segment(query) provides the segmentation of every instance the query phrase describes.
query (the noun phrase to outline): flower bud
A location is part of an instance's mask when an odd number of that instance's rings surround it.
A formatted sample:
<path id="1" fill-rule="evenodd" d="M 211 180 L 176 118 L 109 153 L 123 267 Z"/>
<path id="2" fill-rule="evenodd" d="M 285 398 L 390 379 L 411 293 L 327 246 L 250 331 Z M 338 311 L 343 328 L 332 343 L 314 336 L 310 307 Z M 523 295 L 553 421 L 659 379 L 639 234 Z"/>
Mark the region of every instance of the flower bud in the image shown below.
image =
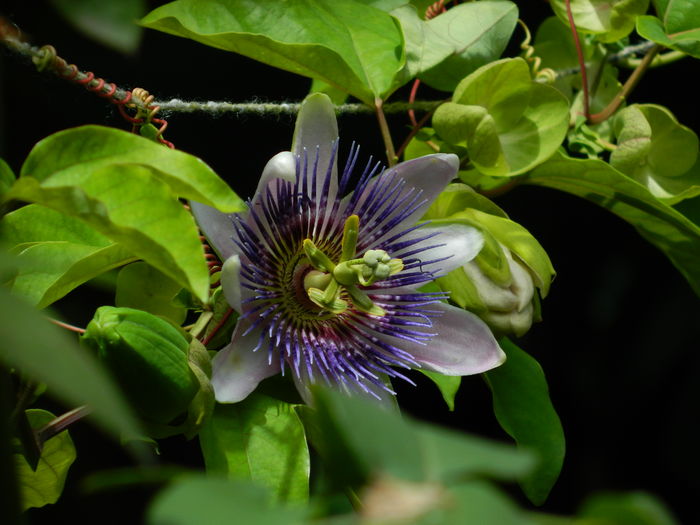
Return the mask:
<path id="1" fill-rule="evenodd" d="M 548 256 L 536 239 L 523 227 L 509 219 L 499 207 L 464 184 L 451 184 L 429 209 L 424 218 L 435 224 L 463 223 L 478 228 L 484 236 L 484 247 L 474 260 L 436 280 L 441 289 L 449 293 L 452 301 L 482 318 L 496 334 L 512 334 L 520 336 L 528 331 L 533 321 L 539 321 L 539 297 L 535 290 L 539 290 L 541 297 L 546 296 L 555 273 Z"/>
<path id="2" fill-rule="evenodd" d="M 166 424 L 185 412 L 200 387 L 199 381 L 188 364 L 188 341 L 174 326 L 162 319 L 144 311 L 128 308 L 117 308 L 105 306 L 97 310 L 81 339 L 82 343 L 93 350 L 111 372 L 133 407 L 146 421 L 158 424 Z"/>

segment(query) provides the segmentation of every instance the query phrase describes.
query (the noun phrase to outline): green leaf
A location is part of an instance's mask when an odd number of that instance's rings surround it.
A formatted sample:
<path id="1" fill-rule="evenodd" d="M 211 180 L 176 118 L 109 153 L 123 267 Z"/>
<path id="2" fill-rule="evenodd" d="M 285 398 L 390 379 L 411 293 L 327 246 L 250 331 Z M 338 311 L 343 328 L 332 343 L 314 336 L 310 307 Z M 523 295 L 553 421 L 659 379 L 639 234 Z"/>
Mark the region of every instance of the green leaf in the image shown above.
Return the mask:
<path id="1" fill-rule="evenodd" d="M 42 183 L 29 176 L 20 177 L 6 197 L 38 203 L 82 220 L 102 234 L 168 275 L 204 302 L 209 294 L 209 278 L 196 226 L 192 217 L 181 205 L 169 187 L 148 168 L 133 164 L 113 164 L 81 177 L 77 187 L 68 182 L 63 186 L 53 184 L 52 178 Z"/>
<path id="2" fill-rule="evenodd" d="M 501 427 L 515 440 L 519 447 L 535 451 L 540 456 L 536 468 L 519 483 L 530 500 L 537 505 L 544 503 L 561 470 L 565 452 L 565 440 L 560 420 L 550 400 L 547 383 L 542 370 L 537 361 L 505 338 L 498 342 L 508 357 L 504 365 L 483 374 L 492 392 L 494 412 Z"/>
<path id="3" fill-rule="evenodd" d="M 262 4 L 254 0 L 177 0 L 156 9 L 142 19 L 141 24 L 147 27 L 191 39 L 210 46 L 241 54 L 275 67 L 322 81 L 346 92 L 373 106 L 375 97 L 386 98 L 398 85 L 395 77 L 404 65 L 403 38 L 398 22 L 387 13 L 373 7 L 363 5 L 352 0 L 334 0 L 333 4 L 317 0 L 301 0 L 293 2 L 270 2 Z"/>
<path id="4" fill-rule="evenodd" d="M 628 492 L 626 493 L 601 493 L 595 494 L 586 500 L 578 514 L 582 521 L 593 523 L 597 525 L 678 525 L 679 523 L 665 504 L 653 495 L 643 492 Z"/>
<path id="5" fill-rule="evenodd" d="M 312 79 L 311 88 L 310 86 L 309 94 L 316 93 L 323 93 L 327 95 L 335 105 L 341 105 L 347 102 L 348 93 L 343 90 L 317 79 Z"/>
<path id="6" fill-rule="evenodd" d="M 12 170 L 8 164 L 4 160 L 0 158 L 0 199 L 2 199 L 4 195 L 14 183 L 16 178 Z"/>
<path id="7" fill-rule="evenodd" d="M 454 91 L 453 102 L 440 105 L 433 116 L 433 125 L 438 134 L 449 143 L 466 145 L 471 163 L 483 174 L 491 176 L 513 176 L 526 172 L 552 155 L 563 141 L 568 127 L 569 111 L 567 100 L 554 88 L 531 81 L 528 64 L 522 58 L 498 60 L 480 68 L 462 81 Z"/>
<path id="8" fill-rule="evenodd" d="M 202 429 L 199 435 L 207 472 L 226 476 L 232 479 L 248 479 L 266 487 L 273 495 L 275 501 L 304 502 L 308 500 L 309 490 L 309 455 L 304 428 L 292 405 L 263 395 L 254 393 L 242 402 L 228 405 L 218 404 L 213 415 Z"/>
<path id="9" fill-rule="evenodd" d="M 114 244 L 80 220 L 40 205 L 28 205 L 6 215 L 0 223 L 0 236 L 18 255 L 18 272 L 12 282 L 13 292 L 24 297 L 39 308 L 44 308 L 95 276 L 133 260 L 133 254 L 122 246 Z"/>
<path id="10" fill-rule="evenodd" d="M 387 407 L 378 406 L 376 402 L 344 395 L 328 390 L 316 390 L 317 412 L 303 419 L 312 427 L 309 431 L 314 444 L 324 459 L 332 476 L 351 485 L 379 476 L 384 476 L 414 482 L 431 481 L 448 482 L 475 476 L 486 476 L 498 479 L 517 479 L 530 471 L 534 464 L 534 457 L 527 452 L 517 451 L 512 447 L 414 421 Z"/>
<path id="11" fill-rule="evenodd" d="M 142 29 L 134 22 L 146 13 L 146 0 L 121 0 L 117 2 L 106 2 L 98 0 L 51 0 L 51 2 L 61 15 L 77 29 L 96 41 L 123 53 L 131 54 L 137 50 L 141 37 Z"/>
<path id="12" fill-rule="evenodd" d="M 624 109 L 617 114 L 613 122 L 614 131 L 617 137 L 617 147 L 610 156 L 610 164 L 648 188 L 654 196 L 672 204 L 686 198 L 700 194 L 700 160 L 698 156 L 699 143 L 697 135 L 690 129 L 679 124 L 669 110 L 661 106 L 649 104 L 639 105 L 635 104 Z"/>
<path id="13" fill-rule="evenodd" d="M 42 507 L 47 504 L 52 504 L 58 501 L 63 489 L 69 468 L 76 458 L 76 450 L 67 429 L 45 441 L 43 445 L 37 468 L 33 470 L 22 454 L 15 454 L 14 458 L 17 477 L 21 492 L 22 509 Z M 48 411 L 37 409 L 28 409 L 26 414 L 32 429 L 38 429 L 53 420 L 55 416 Z"/>
<path id="14" fill-rule="evenodd" d="M 513 2 L 502 0 L 484 2 L 464 3 L 453 7 L 433 19 L 426 21 L 419 17 L 414 7 L 408 4 L 392 11 L 393 15 L 400 20 L 406 42 L 406 53 L 407 67 L 410 77 L 416 76 L 432 87 L 446 91 L 452 91 L 463 78 L 480 67 L 500 57 L 506 46 L 515 27 L 518 16 L 518 8 Z"/>
<path id="15" fill-rule="evenodd" d="M 454 411 L 455 402 L 455 398 L 461 384 L 461 376 L 447 376 L 439 373 L 421 369 L 420 371 L 432 381 L 438 388 L 444 400 L 448 407 L 449 411 Z M 440 291 L 439 287 L 436 291 Z"/>
<path id="16" fill-rule="evenodd" d="M 117 129 L 91 125 L 69 129 L 54 134 L 42 140 L 32 149 L 21 170 L 20 177 L 30 176 L 48 187 L 79 186 L 101 168 L 112 165 L 132 163 L 149 167 L 158 178 L 168 185 L 176 195 L 212 206 L 224 212 L 237 212 L 246 210 L 245 204 L 203 161 L 191 155 L 169 148 L 140 136 Z"/>
<path id="17" fill-rule="evenodd" d="M 517 450 L 511 446 L 428 424 L 415 422 L 415 427 L 421 448 L 426 480 L 440 481 L 449 485 L 457 481 L 475 477 L 486 477 L 498 480 L 511 481 L 523 478 L 533 471 L 536 464 L 536 457 L 527 450 Z"/>
<path id="18" fill-rule="evenodd" d="M 179 325 L 184 321 L 187 311 L 184 307 L 176 305 L 172 302 L 182 288 L 173 280 L 155 268 L 143 262 L 136 262 L 125 267 L 120 271 L 117 280 L 115 302 L 116 307 L 128 307 L 146 311 L 152 314 L 168 318 Z"/>
<path id="19" fill-rule="evenodd" d="M 613 168 L 603 161 L 594 159 L 588 160 L 572 159 L 558 152 L 554 157 L 531 172 L 522 182 L 558 189 L 587 199 L 611 211 L 634 226 L 641 235 L 665 253 L 687 280 L 696 293 L 700 294 L 700 267 L 697 263 L 700 258 L 700 229 L 677 211 L 657 199 L 643 186 Z"/>
<path id="20" fill-rule="evenodd" d="M 634 29 L 636 17 L 647 12 L 649 0 L 571 0 L 571 9 L 576 27 L 580 32 L 596 34 L 598 39 L 603 42 L 612 42 L 622 39 Z M 551 4 L 555 13 L 562 22 L 568 26 L 569 24 L 565 0 L 552 0 Z"/>
<path id="21" fill-rule="evenodd" d="M 696 58 L 700 58 L 700 4 L 693 0 L 654 0 L 658 17 L 650 16 L 642 16 L 637 19 L 637 32 L 643 37 L 665 46 L 688 54 Z"/>
<path id="22" fill-rule="evenodd" d="M 147 512 L 146 525 L 229 525 L 233 523 L 263 525 L 301 525 L 307 522 L 306 517 L 307 511 L 305 507 L 298 506 L 290 507 L 272 506 L 270 494 L 262 488 L 244 480 L 229 480 L 200 476 L 189 476 L 169 486 L 157 495 Z"/>
<path id="23" fill-rule="evenodd" d="M 461 484 L 450 488 L 448 496 L 454 504 L 443 510 L 436 511 L 432 513 L 443 518 L 439 523 L 454 524 L 515 525 L 534 525 L 534 521 L 509 498 L 499 490 L 487 483 L 478 481 Z"/>
<path id="24" fill-rule="evenodd" d="M 0 339 L 4 342 L 0 347 L 0 360 L 6 367 L 15 367 L 36 380 L 47 384 L 49 392 L 69 405 L 89 405 L 92 409 L 92 416 L 99 425 L 117 437 L 122 435 L 135 436 L 141 433 L 131 411 L 112 380 L 92 355 L 80 348 L 66 332 L 51 324 L 39 313 L 23 301 L 12 295 L 5 288 L 0 288 Z"/>

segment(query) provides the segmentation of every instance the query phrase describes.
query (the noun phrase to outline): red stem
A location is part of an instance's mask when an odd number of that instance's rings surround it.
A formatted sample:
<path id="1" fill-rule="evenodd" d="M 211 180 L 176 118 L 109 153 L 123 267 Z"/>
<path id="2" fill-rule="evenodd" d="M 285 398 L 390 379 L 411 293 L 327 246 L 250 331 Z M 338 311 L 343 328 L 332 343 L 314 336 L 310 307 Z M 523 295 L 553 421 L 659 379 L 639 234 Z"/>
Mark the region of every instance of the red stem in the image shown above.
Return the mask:
<path id="1" fill-rule="evenodd" d="M 234 309 L 229 308 L 222 317 L 222 318 L 207 336 L 204 337 L 201 342 L 205 346 L 207 345 L 224 325 L 232 313 Z"/>
<path id="2" fill-rule="evenodd" d="M 587 73 L 584 55 L 579 36 L 577 32 L 576 27 L 571 8 L 571 0 L 565 0 L 567 15 L 573 38 L 576 50 L 582 78 L 583 92 L 583 107 L 584 115 L 587 120 L 590 116 L 590 108 L 589 91 Z"/>

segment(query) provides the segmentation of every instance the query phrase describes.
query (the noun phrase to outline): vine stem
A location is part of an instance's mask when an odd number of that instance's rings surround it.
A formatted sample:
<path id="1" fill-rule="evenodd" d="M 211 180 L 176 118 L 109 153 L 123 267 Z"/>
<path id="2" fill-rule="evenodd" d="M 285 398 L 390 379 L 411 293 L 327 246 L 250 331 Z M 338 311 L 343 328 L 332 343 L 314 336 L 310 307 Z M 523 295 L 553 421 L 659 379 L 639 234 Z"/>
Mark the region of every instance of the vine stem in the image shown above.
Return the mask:
<path id="1" fill-rule="evenodd" d="M 390 167 L 396 165 L 397 159 L 393 143 L 388 125 L 383 109 L 383 102 L 381 98 L 377 97 L 375 100 L 375 110 L 383 141 L 384 141 L 388 163 Z"/>
<path id="2" fill-rule="evenodd" d="M 590 107 L 589 90 L 585 60 L 581 43 L 576 27 L 571 7 L 571 0 L 565 0 L 567 15 L 573 38 L 579 64 L 582 79 L 583 99 L 583 107 L 584 115 L 588 120 L 590 117 Z"/>
<path id="3" fill-rule="evenodd" d="M 620 106 L 624 100 L 628 97 L 652 62 L 662 46 L 657 44 L 650 48 L 642 60 L 632 73 L 614 99 L 601 112 L 588 116 L 588 121 L 592 124 L 598 124 L 608 119 Z"/>

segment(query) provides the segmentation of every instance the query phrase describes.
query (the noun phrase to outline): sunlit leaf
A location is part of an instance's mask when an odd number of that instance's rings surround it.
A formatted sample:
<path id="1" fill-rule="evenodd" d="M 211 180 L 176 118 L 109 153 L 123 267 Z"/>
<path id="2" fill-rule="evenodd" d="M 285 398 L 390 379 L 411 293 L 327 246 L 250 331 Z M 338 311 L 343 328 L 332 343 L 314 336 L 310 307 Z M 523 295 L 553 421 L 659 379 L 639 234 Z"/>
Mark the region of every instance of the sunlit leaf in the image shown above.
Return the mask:
<path id="1" fill-rule="evenodd" d="M 121 245 L 114 244 L 82 221 L 49 208 L 37 205 L 28 205 L 6 215 L 0 223 L 0 238 L 17 253 L 18 271 L 12 282 L 12 291 L 23 296 L 40 309 L 59 299 L 78 286 L 104 272 L 133 260 L 133 254 Z"/>
<path id="2" fill-rule="evenodd" d="M 507 339 L 502 339 L 498 342 L 508 357 L 504 365 L 483 374 L 492 392 L 495 415 L 503 429 L 515 440 L 518 446 L 535 452 L 538 456 L 537 467 L 519 483 L 529 499 L 538 505 L 543 504 L 561 471 L 565 452 L 565 440 L 561 423 L 550 399 L 547 383 L 542 370 L 538 362 Z"/>
<path id="3" fill-rule="evenodd" d="M 652 16 L 642 16 L 637 19 L 637 31 L 643 37 L 669 48 L 684 52 L 696 58 L 700 58 L 700 4 L 694 0 L 654 0 L 658 17 Z"/>
<path id="4" fill-rule="evenodd" d="M 500 57 L 507 44 L 514 29 L 518 16 L 518 8 L 513 2 L 502 0 L 465 3 L 453 7 L 433 19 L 425 21 L 420 17 L 413 6 L 407 5 L 391 12 L 400 20 L 406 41 L 406 51 L 407 67 L 411 76 L 417 76 L 432 87 L 451 92 L 463 78 L 485 64 Z"/>
<path id="5" fill-rule="evenodd" d="M 117 437 L 124 435 L 133 436 L 140 434 L 136 421 L 113 381 L 92 355 L 78 346 L 74 338 L 61 329 L 52 325 L 39 313 L 17 297 L 13 296 L 4 288 L 0 288 L 0 338 L 4 342 L 0 347 L 0 360 L 5 366 L 17 368 L 36 380 L 47 384 L 49 393 L 71 406 L 88 404 L 93 409 L 92 416 L 97 423 Z"/>
<path id="6" fill-rule="evenodd" d="M 211 418 L 201 431 L 199 435 L 206 466 L 208 473 L 224 475 L 232 479 L 248 479 L 267 487 L 277 501 L 304 502 L 309 498 L 309 455 L 304 428 L 292 405 L 263 395 L 254 393 L 242 402 L 234 404 L 218 404 Z"/>
<path id="7" fill-rule="evenodd" d="M 596 34 L 599 40 L 603 42 L 614 42 L 628 35 L 634 28 L 636 17 L 646 13 L 650 0 L 571 0 L 570 5 L 576 28 L 582 32 Z M 552 0 L 551 4 L 554 11 L 562 22 L 569 26 L 566 4 L 566 0 Z"/>
<path id="8" fill-rule="evenodd" d="M 57 185 L 52 178 L 42 183 L 30 176 L 21 176 L 6 197 L 40 204 L 82 220 L 102 234 L 168 275 L 180 284 L 193 292 L 200 300 L 205 301 L 209 292 L 209 277 L 197 231 L 193 218 L 185 210 L 167 185 L 148 168 L 134 164 L 112 164 L 82 176 L 78 180 L 66 181 L 66 185 Z"/>
<path id="9" fill-rule="evenodd" d="M 107 2 L 99 0 L 50 0 L 55 8 L 76 28 L 96 41 L 124 53 L 133 53 L 137 50 L 141 37 L 142 29 L 135 22 L 146 13 L 146 0 L 121 0 L 117 2 Z"/>
<path id="10" fill-rule="evenodd" d="M 348 0 L 335 0 L 331 3 L 315 0 L 301 0 L 293 2 L 260 2 L 253 0 L 178 0 L 155 9 L 140 21 L 143 26 L 192 39 L 210 46 L 238 53 L 278 68 L 323 81 L 331 86 L 346 91 L 368 104 L 374 104 L 375 97 L 386 98 L 398 85 L 395 77 L 404 65 L 403 38 L 398 22 L 387 13 L 371 6 Z"/>
<path id="11" fill-rule="evenodd" d="M 481 67 L 462 81 L 454 92 L 453 101 L 439 106 L 433 117 L 433 126 L 442 139 L 452 144 L 466 145 L 471 163 L 482 174 L 493 176 L 511 176 L 523 173 L 551 156 L 564 139 L 568 126 L 568 105 L 566 99 L 554 88 L 532 81 L 527 63 L 522 58 L 500 60 Z"/>
<path id="12" fill-rule="evenodd" d="M 181 289 L 180 285 L 154 267 L 142 262 L 136 262 L 125 267 L 120 271 L 117 280 L 115 302 L 116 307 L 128 307 L 146 311 L 152 314 L 165 317 L 171 320 L 180 325 L 184 320 L 187 312 L 185 308 L 173 303 L 175 297 Z"/>
<path id="13" fill-rule="evenodd" d="M 29 465 L 23 455 L 15 453 L 14 458 L 17 478 L 21 493 L 21 502 L 23 510 L 41 507 L 47 504 L 55 503 L 61 495 L 69 469 L 76 458 L 76 450 L 68 430 L 64 431 L 48 439 L 43 445 L 40 458 L 35 470 Z M 30 409 L 25 412 L 32 429 L 38 429 L 53 420 L 55 416 L 48 411 L 37 409 Z"/>
<path id="14" fill-rule="evenodd" d="M 700 228 L 669 206 L 659 201 L 643 186 L 613 168 L 604 161 L 592 159 L 588 160 L 573 159 L 559 153 L 527 175 L 523 182 L 561 190 L 587 199 L 611 211 L 634 226 L 641 235 L 665 253 L 687 280 L 696 293 L 700 294 L 700 267 L 697 263 L 700 258 Z"/>
<path id="15" fill-rule="evenodd" d="M 692 130 L 680 124 L 667 108 L 650 104 L 639 105 L 635 104 L 619 112 L 615 117 L 613 125 L 617 140 L 617 148 L 611 153 L 610 160 L 611 165 L 646 186 L 653 195 L 670 203 L 674 203 L 686 198 L 692 197 L 700 193 L 700 161 L 698 157 L 698 137 Z"/>
<path id="16" fill-rule="evenodd" d="M 179 196 L 209 205 L 225 212 L 236 212 L 245 210 L 245 203 L 202 160 L 183 152 L 171 149 L 140 136 L 117 129 L 93 125 L 74 128 L 55 133 L 36 144 L 22 166 L 20 177 L 30 176 L 48 187 L 79 185 L 100 169 L 110 165 L 132 163 L 147 166 Z M 120 180 L 115 177 L 115 185 Z"/>

